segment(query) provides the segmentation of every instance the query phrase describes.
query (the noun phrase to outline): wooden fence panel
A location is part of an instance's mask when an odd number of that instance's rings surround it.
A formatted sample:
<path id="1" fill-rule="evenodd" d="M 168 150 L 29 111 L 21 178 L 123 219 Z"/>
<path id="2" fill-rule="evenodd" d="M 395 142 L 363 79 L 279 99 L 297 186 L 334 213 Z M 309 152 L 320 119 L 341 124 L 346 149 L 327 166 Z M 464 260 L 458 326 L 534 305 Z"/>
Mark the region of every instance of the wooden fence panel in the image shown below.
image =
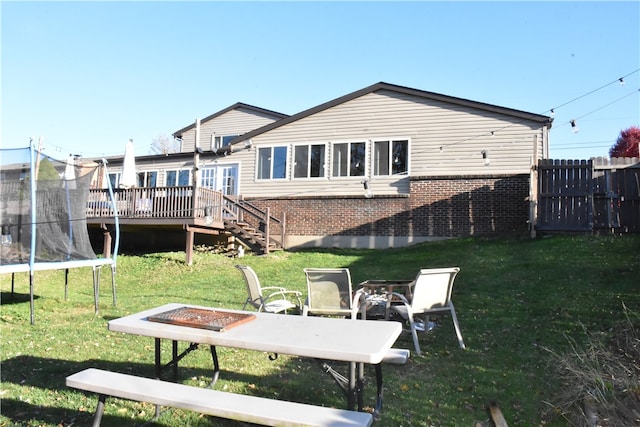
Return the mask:
<path id="1" fill-rule="evenodd" d="M 580 161 L 543 159 L 538 163 L 539 181 L 538 210 L 538 222 L 536 228 L 542 231 L 546 230 L 561 231 L 589 231 L 592 226 L 591 179 L 592 165 L 590 161 L 578 160 Z"/>
<path id="2" fill-rule="evenodd" d="M 607 159 L 599 158 L 592 161 L 553 160 L 549 159 L 540 160 L 538 166 L 538 221 L 535 229 L 542 231 L 583 231 L 640 232 L 640 159 L 635 158 Z"/>

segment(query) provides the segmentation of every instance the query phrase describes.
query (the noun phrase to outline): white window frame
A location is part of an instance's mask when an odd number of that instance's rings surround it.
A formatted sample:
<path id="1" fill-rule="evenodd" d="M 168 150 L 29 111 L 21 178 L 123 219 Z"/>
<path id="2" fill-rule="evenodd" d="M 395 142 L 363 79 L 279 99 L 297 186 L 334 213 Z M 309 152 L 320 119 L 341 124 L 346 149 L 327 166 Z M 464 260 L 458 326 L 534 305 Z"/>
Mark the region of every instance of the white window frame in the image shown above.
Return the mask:
<path id="1" fill-rule="evenodd" d="M 371 168 L 372 176 L 377 177 L 386 177 L 398 175 L 409 175 L 410 157 L 410 151 L 411 142 L 410 138 L 395 137 L 397 138 L 376 138 L 371 140 L 372 155 Z M 393 151 L 394 143 L 400 143 L 402 142 L 406 142 L 406 170 L 401 172 L 393 172 L 394 165 L 393 156 Z M 376 148 L 376 146 L 381 143 L 387 143 L 388 152 L 387 165 L 386 164 L 387 172 L 385 173 L 379 173 L 379 165 L 377 164 L 378 158 Z"/>
<path id="2" fill-rule="evenodd" d="M 328 177 L 327 170 L 328 172 L 328 148 L 326 142 L 320 142 L 316 143 L 306 143 L 294 144 L 292 147 L 292 164 L 291 177 L 295 180 L 310 180 L 327 179 Z M 320 164 L 320 175 L 316 176 L 311 176 L 312 160 L 311 162 L 312 151 L 312 147 L 322 147 L 323 151 L 323 159 Z M 306 172 L 305 176 L 296 176 L 297 164 L 297 149 L 301 147 L 307 147 Z"/>
<path id="3" fill-rule="evenodd" d="M 164 175 L 164 187 L 171 187 L 190 186 L 192 182 L 192 169 L 188 168 L 178 168 L 176 169 L 169 169 L 165 170 Z M 186 185 L 180 185 L 180 180 L 181 172 L 188 172 L 188 181 Z M 169 172 L 175 172 L 176 176 L 176 183 L 168 183 L 167 181 Z"/>
<path id="4" fill-rule="evenodd" d="M 237 134 L 225 135 L 216 135 L 214 132 L 211 136 L 211 150 L 215 152 L 219 149 L 229 145 L 229 142 L 239 136 Z"/>
<path id="5" fill-rule="evenodd" d="M 138 187 L 146 187 L 153 188 L 158 187 L 159 179 L 160 174 L 158 170 L 149 170 L 147 171 L 141 171 L 137 172 L 136 177 Z M 149 177 L 153 174 L 155 174 L 155 185 L 148 185 Z"/>
<path id="6" fill-rule="evenodd" d="M 348 178 L 361 179 L 367 176 L 368 166 L 370 156 L 368 148 L 369 140 L 347 140 L 343 141 L 334 141 L 331 143 L 330 170 L 330 176 L 332 179 L 343 178 Z M 363 144 L 364 148 L 363 152 L 364 156 L 362 160 L 362 174 L 354 175 L 351 174 L 352 153 L 351 144 Z M 335 167 L 336 163 L 334 160 L 337 152 L 336 147 L 342 145 L 348 145 L 346 163 L 347 171 L 347 175 L 336 175 L 337 168 Z M 339 169 L 343 169 L 340 166 L 342 162 L 340 160 Z"/>
<path id="7" fill-rule="evenodd" d="M 290 146 L 285 144 L 274 144 L 276 145 L 262 146 L 255 150 L 256 152 L 256 159 L 255 178 L 257 181 L 284 180 L 288 178 L 289 170 L 289 164 Z M 284 159 L 285 163 L 283 167 L 284 176 L 280 177 L 274 177 L 274 164 L 275 158 L 274 151 L 277 149 L 285 149 L 285 154 Z M 270 149 L 270 155 L 268 159 L 269 163 L 269 177 L 266 178 L 261 176 L 261 155 L 266 149 Z"/>

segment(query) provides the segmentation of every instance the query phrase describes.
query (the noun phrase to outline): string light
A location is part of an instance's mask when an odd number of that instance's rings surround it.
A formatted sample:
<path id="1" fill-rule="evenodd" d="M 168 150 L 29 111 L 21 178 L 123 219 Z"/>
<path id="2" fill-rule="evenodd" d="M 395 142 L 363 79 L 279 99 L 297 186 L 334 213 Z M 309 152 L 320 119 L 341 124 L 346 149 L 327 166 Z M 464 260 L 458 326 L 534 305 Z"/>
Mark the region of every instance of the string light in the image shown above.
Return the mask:
<path id="1" fill-rule="evenodd" d="M 576 124 L 575 120 L 570 120 L 570 122 L 573 134 L 574 133 L 578 133 L 579 131 L 579 129 Z"/>

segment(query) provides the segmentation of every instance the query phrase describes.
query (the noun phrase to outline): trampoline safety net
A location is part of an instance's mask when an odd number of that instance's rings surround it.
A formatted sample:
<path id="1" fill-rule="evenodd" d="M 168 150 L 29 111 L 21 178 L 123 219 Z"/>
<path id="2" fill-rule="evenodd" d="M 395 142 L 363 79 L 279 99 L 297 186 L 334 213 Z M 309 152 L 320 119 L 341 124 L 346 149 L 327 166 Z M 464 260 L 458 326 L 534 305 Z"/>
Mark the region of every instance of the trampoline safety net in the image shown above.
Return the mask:
<path id="1" fill-rule="evenodd" d="M 96 259 L 89 238 L 86 220 L 86 209 L 89 190 L 97 181 L 98 163 L 81 164 L 72 156 L 66 161 L 57 160 L 38 152 L 34 151 L 36 159 L 32 161 L 30 148 L 0 149 L 0 217 L 1 231 L 0 244 L 2 253 L 0 265 L 29 263 L 32 247 L 35 262 L 55 262 Z M 35 224 L 35 242 L 32 242 L 34 229 L 31 224 Z M 35 167 L 33 175 L 30 170 L 35 162 Z M 36 196 L 32 201 L 32 190 Z"/>

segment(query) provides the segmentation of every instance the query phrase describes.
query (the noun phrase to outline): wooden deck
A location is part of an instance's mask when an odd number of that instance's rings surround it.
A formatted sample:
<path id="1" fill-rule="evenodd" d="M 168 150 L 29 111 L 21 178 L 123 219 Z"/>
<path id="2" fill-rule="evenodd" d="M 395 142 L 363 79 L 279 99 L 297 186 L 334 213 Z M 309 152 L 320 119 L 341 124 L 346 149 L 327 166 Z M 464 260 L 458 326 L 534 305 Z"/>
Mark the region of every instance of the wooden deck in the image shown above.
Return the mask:
<path id="1" fill-rule="evenodd" d="M 107 189 L 91 189 L 88 198 L 86 214 L 88 224 L 105 226 L 115 224 L 116 212 L 119 225 L 157 227 L 180 226 L 187 232 L 186 243 L 187 262 L 190 262 L 194 233 L 209 234 L 231 234 L 255 252 L 267 253 L 272 249 L 283 248 L 285 232 L 285 221 L 271 216 L 269 210 L 264 211 L 238 197 L 225 196 L 221 192 L 199 187 L 183 186 L 181 187 L 144 187 L 114 190 L 115 210 Z M 105 242 L 105 251 L 109 242 Z"/>
<path id="2" fill-rule="evenodd" d="M 115 204 L 115 209 L 120 222 L 125 223 L 135 220 L 139 224 L 189 224 L 224 228 L 222 219 L 224 199 L 221 192 L 205 188 L 195 188 L 189 187 L 145 187 L 114 190 Z M 86 214 L 88 223 L 113 223 L 116 214 L 107 189 L 91 189 L 88 200 Z"/>

